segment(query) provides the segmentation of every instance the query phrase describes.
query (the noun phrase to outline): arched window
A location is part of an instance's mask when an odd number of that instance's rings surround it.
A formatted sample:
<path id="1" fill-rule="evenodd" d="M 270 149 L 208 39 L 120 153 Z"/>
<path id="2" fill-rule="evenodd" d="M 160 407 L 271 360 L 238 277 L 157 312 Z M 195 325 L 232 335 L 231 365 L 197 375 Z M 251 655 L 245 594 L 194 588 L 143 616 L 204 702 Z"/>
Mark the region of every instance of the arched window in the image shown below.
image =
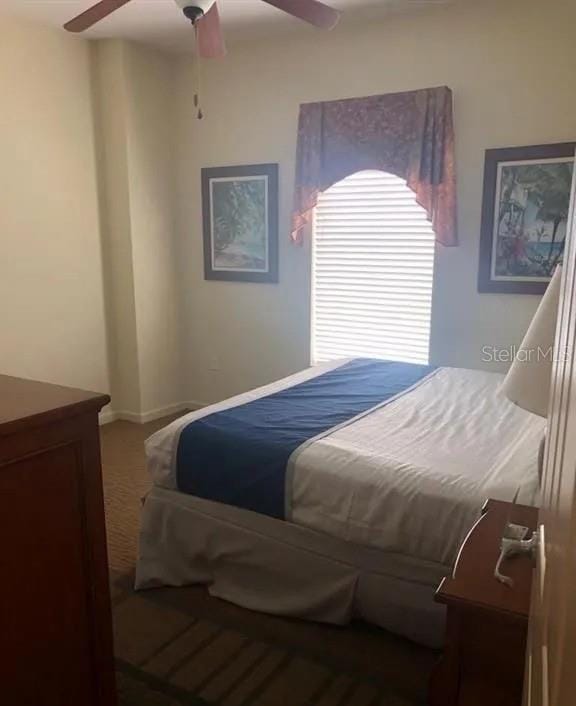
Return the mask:
<path id="1" fill-rule="evenodd" d="M 425 212 L 417 203 L 414 194 L 401 178 L 378 171 L 362 171 L 344 179 L 321 194 L 316 210 L 313 244 L 312 275 L 312 361 L 316 363 L 342 357 L 372 357 L 428 364 L 435 236 Z"/>

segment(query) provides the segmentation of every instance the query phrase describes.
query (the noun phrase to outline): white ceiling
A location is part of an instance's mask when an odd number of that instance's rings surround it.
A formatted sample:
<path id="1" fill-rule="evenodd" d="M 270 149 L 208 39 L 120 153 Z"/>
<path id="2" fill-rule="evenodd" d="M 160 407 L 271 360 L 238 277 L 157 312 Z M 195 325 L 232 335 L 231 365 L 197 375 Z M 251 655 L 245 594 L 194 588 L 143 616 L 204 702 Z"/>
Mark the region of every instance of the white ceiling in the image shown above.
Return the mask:
<path id="1" fill-rule="evenodd" d="M 120 38 L 142 41 L 166 49 L 180 51 L 190 50 L 190 27 L 173 0 L 133 0 L 84 34 L 90 38 Z M 218 0 L 225 32 L 228 39 L 244 39 L 295 31 L 302 33 L 313 33 L 318 31 L 305 23 L 293 18 L 260 0 Z M 0 9 L 29 19 L 59 27 L 72 18 L 94 4 L 97 0 L 0 0 Z M 446 4 L 454 0 L 323 0 L 343 12 L 341 26 L 371 19 L 383 18 L 391 12 L 406 11 L 415 11 L 431 5 Z"/>

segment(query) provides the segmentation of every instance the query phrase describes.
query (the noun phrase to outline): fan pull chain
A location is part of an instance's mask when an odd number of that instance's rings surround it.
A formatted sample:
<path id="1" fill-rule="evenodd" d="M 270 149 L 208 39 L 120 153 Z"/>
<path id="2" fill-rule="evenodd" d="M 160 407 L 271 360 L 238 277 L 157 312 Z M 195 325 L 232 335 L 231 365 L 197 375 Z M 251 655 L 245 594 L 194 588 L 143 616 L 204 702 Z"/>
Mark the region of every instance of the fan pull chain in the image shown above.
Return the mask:
<path id="1" fill-rule="evenodd" d="M 198 26 L 195 22 L 194 27 L 195 42 L 194 43 L 194 75 L 193 79 L 194 95 L 193 99 L 194 101 L 194 106 L 197 111 L 197 119 L 202 120 L 204 116 L 200 103 L 201 75 L 201 66 L 200 62 L 201 60 L 199 47 Z"/>

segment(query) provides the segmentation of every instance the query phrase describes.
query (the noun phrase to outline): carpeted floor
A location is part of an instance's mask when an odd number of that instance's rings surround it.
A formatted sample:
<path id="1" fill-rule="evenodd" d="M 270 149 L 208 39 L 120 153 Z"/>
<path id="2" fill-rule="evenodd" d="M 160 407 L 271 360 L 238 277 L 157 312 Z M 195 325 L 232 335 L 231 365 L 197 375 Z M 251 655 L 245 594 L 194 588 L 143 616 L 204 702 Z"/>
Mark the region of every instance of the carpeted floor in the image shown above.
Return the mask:
<path id="1" fill-rule="evenodd" d="M 143 444 L 145 438 L 169 419 L 143 426 L 118 421 L 102 428 L 102 452 L 118 671 L 119 706 L 213 706 L 419 706 L 424 704 L 427 681 L 437 654 L 370 626 L 359 624 L 344 628 L 284 619 L 248 611 L 211 597 L 203 587 L 171 588 L 135 593 L 131 589 L 137 546 L 140 500 L 149 487 L 144 461 Z"/>

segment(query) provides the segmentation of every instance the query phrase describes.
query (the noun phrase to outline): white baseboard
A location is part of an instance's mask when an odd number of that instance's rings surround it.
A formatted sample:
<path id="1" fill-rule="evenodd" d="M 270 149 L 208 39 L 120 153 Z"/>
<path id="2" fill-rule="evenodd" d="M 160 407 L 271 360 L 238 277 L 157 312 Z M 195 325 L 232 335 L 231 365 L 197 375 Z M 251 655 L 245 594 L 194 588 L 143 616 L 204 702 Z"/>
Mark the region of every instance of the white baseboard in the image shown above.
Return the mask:
<path id="1" fill-rule="evenodd" d="M 202 409 L 208 406 L 209 406 L 210 403 L 198 401 L 199 400 L 190 400 L 185 407 L 191 411 L 194 411 Z"/>
<path id="2" fill-rule="evenodd" d="M 108 409 L 99 413 L 99 423 L 101 426 L 112 422 L 117 419 L 117 415 L 115 411 L 111 409 Z"/>
<path id="3" fill-rule="evenodd" d="M 156 409 L 143 413 L 139 413 L 126 410 L 110 410 L 100 414 L 100 424 L 106 424 L 118 420 L 128 421 L 139 424 L 144 424 L 188 409 L 197 408 L 189 406 L 196 403 L 186 403 L 182 402 L 173 404 L 165 407 Z"/>

